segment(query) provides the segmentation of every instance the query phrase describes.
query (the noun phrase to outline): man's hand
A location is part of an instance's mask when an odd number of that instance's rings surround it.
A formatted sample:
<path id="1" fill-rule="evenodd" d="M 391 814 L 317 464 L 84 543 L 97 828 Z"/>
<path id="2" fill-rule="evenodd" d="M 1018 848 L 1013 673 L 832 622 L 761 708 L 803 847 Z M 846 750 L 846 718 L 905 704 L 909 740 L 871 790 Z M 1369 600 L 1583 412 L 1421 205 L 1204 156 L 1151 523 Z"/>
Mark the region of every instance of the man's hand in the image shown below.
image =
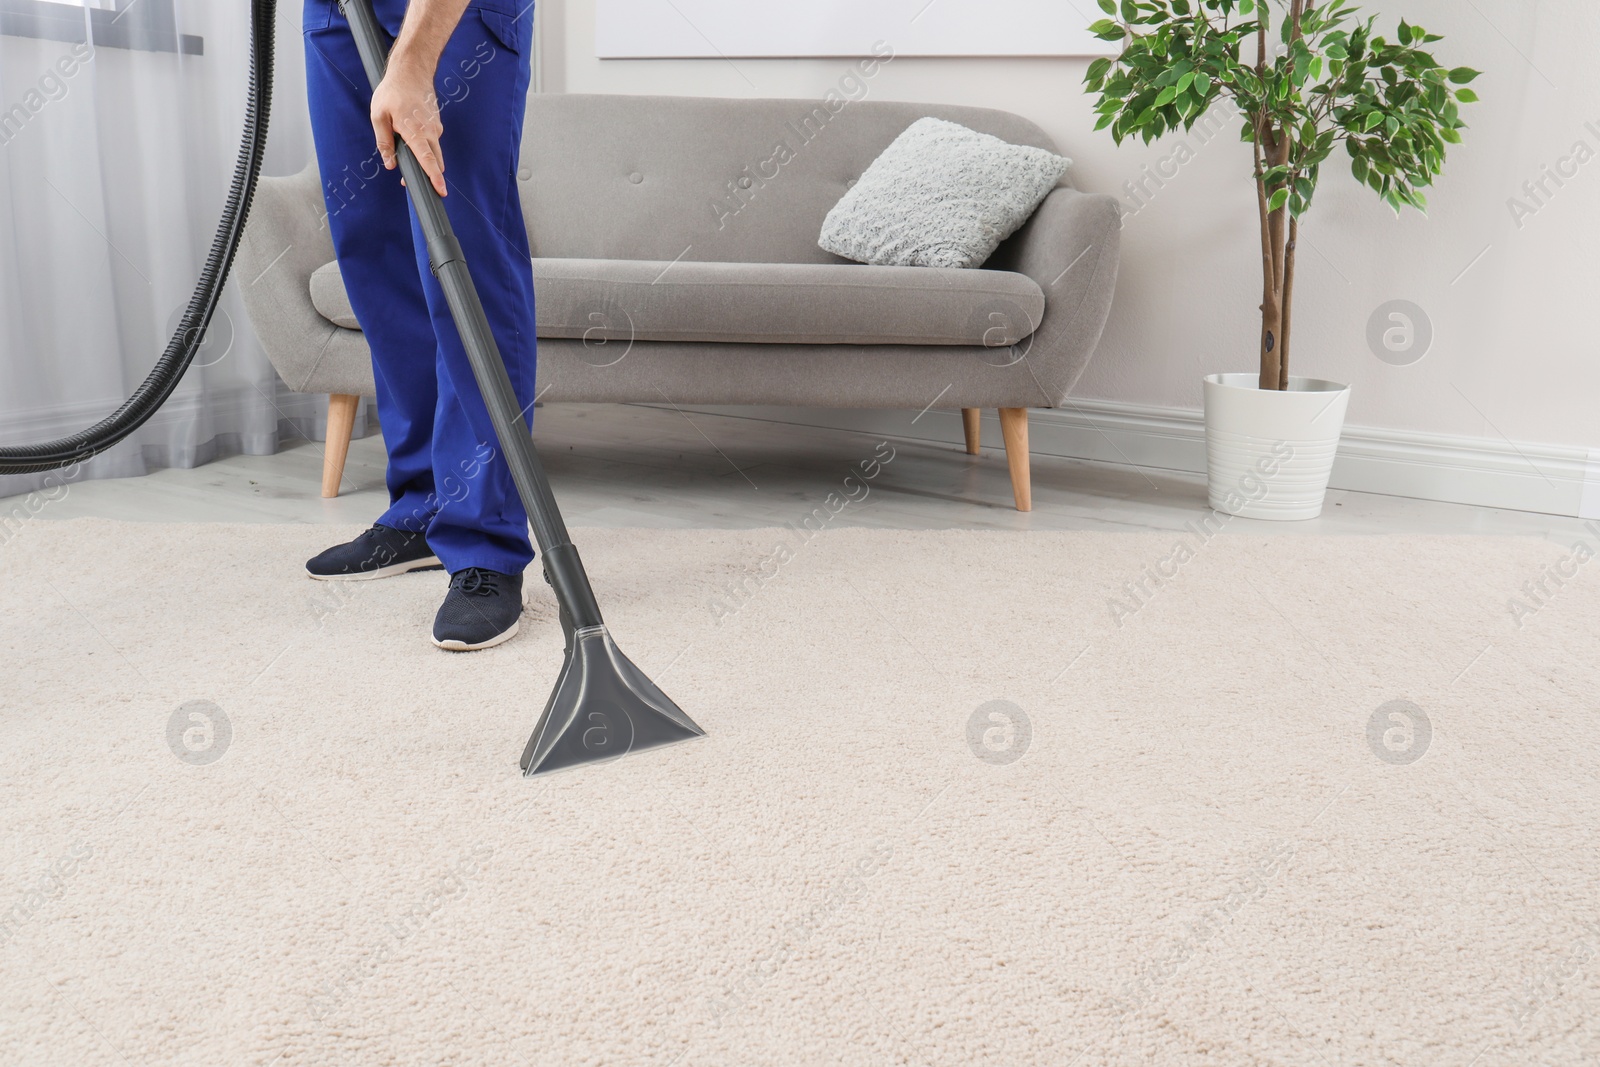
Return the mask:
<path id="1" fill-rule="evenodd" d="M 377 144 L 386 170 L 397 166 L 394 138 L 397 133 L 411 149 L 439 194 L 446 195 L 443 158 L 440 142 L 443 132 L 439 103 L 434 92 L 434 80 L 440 56 L 467 7 L 470 0 L 410 0 L 398 39 L 392 50 L 384 79 L 372 97 L 371 117 Z"/>
<path id="2" fill-rule="evenodd" d="M 409 146 L 440 196 L 447 195 L 443 174 L 444 164 L 440 142 L 443 130 L 438 101 L 433 89 L 433 68 L 424 69 L 417 63 L 399 63 L 392 61 L 372 99 L 371 118 L 378 148 L 386 170 L 393 170 L 398 165 L 394 138 L 397 133 Z"/>

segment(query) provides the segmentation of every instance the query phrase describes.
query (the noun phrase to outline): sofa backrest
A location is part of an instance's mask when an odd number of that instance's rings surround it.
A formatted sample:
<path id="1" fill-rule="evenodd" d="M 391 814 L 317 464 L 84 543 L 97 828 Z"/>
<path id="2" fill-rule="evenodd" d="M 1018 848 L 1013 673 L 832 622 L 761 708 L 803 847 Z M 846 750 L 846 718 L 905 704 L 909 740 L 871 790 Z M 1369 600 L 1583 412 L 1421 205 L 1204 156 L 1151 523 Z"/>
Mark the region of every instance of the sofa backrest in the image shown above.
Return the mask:
<path id="1" fill-rule="evenodd" d="M 1014 143 L 1058 150 L 1041 128 L 1020 116 L 987 108 L 865 100 L 760 99 L 537 93 L 528 96 L 519 182 L 532 251 L 535 257 L 799 263 L 845 262 L 816 246 L 825 215 L 876 157 L 911 123 L 927 115 L 943 118 Z"/>

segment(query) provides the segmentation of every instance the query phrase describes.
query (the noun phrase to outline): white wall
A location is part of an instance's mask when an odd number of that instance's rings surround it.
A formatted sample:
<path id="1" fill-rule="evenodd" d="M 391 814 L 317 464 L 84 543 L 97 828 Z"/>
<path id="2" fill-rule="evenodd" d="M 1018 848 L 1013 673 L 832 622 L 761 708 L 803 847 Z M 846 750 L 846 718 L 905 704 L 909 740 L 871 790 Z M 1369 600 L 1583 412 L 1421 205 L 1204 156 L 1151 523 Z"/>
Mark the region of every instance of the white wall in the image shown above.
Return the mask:
<path id="1" fill-rule="evenodd" d="M 1411 212 L 1398 221 L 1342 168 L 1329 175 L 1303 231 L 1294 351 L 1295 373 L 1351 382 L 1350 424 L 1515 442 L 1600 447 L 1600 155 L 1517 225 L 1506 202 L 1583 142 L 1600 154 L 1600 80 L 1593 63 L 1600 44 L 1600 6 L 1589 0 L 1384 0 L 1365 5 L 1389 25 L 1401 16 L 1447 36 L 1436 48 L 1447 65 L 1471 65 L 1487 72 L 1474 86 L 1486 101 L 1469 109 L 1465 144 L 1453 150 L 1427 219 Z M 1195 157 L 1125 225 L 1123 269 L 1114 311 L 1099 353 L 1079 387 L 1079 396 L 1171 408 L 1198 408 L 1202 372 L 1254 369 L 1259 295 L 1258 244 L 1248 151 L 1231 132 L 1195 149 Z M 1076 181 L 1083 189 L 1122 194 L 1124 184 L 1173 154 L 1182 138 L 1120 148 L 1092 130 L 1091 101 L 1080 88 L 1085 59 L 901 58 L 888 65 L 871 85 L 875 98 L 984 105 L 1021 113 L 1043 126 L 1077 162 Z M 846 60 L 597 60 L 594 56 L 594 0 L 542 0 L 545 91 L 820 97 L 844 71 Z M 1364 338 L 1370 314 L 1392 298 L 1414 300 L 1431 317 L 1436 338 L 1426 358 L 1397 368 L 1375 359 Z"/>

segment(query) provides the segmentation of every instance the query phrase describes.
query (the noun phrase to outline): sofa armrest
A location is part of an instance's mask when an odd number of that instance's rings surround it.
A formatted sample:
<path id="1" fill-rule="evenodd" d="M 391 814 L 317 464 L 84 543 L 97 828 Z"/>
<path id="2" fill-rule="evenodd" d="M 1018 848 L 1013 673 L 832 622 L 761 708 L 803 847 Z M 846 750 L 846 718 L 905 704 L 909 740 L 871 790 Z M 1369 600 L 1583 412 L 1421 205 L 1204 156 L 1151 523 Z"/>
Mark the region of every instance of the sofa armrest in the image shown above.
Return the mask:
<path id="1" fill-rule="evenodd" d="M 1091 359 L 1108 318 L 1120 260 L 1121 217 L 1116 199 L 1060 186 L 1046 197 L 1029 221 L 1003 245 L 985 266 L 1019 272 L 1032 278 L 1046 294 L 1045 313 L 1032 337 L 1021 346 L 1031 373 L 1051 406 L 1061 406 Z"/>
<path id="2" fill-rule="evenodd" d="M 310 297 L 310 275 L 335 257 L 315 162 L 296 175 L 260 179 L 233 273 L 251 323 L 276 371 L 291 389 L 303 392 L 372 395 L 374 388 L 365 343 L 359 331 L 346 330 L 327 321 L 315 310 Z M 360 359 L 351 358 L 355 346 L 363 353 Z"/>

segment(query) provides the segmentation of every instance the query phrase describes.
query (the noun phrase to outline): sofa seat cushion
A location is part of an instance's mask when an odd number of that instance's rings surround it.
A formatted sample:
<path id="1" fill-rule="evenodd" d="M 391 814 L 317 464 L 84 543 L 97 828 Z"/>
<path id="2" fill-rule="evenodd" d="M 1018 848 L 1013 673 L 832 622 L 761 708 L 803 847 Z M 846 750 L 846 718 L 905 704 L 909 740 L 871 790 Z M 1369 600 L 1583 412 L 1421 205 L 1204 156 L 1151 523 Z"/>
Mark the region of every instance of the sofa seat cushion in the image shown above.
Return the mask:
<path id="1" fill-rule="evenodd" d="M 533 260 L 539 337 L 578 339 L 756 343 L 970 345 L 1001 347 L 1016 343 L 1032 333 L 1044 314 L 1045 298 L 1038 284 L 1023 274 L 997 270 L 833 264 L 747 263 L 537 258 Z M 313 304 L 324 317 L 339 325 L 356 325 L 335 263 L 316 271 L 311 282 Z"/>

